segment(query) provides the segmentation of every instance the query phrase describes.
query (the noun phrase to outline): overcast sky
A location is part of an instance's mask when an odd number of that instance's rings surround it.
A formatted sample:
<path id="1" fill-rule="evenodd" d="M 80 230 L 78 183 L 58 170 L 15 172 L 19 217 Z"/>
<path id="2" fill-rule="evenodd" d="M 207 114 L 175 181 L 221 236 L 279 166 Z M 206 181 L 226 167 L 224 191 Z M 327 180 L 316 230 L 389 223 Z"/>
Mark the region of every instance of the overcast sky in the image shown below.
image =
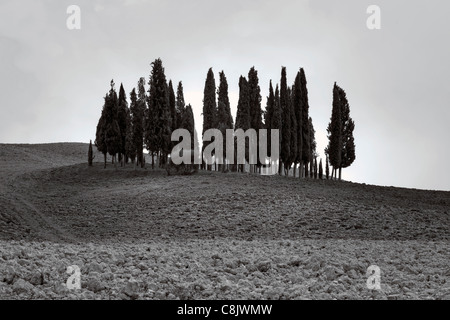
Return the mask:
<path id="1" fill-rule="evenodd" d="M 446 1 L 352 0 L 277 1 L 137 0 L 62 1 L 58 0 L 1 0 L 0 5 L 0 84 L 1 92 L 0 143 L 85 142 L 95 139 L 95 130 L 110 80 L 114 79 L 118 88 L 122 82 L 128 95 L 140 77 L 149 78 L 151 62 L 160 56 L 168 76 L 175 84 L 183 80 L 186 102 L 193 105 L 197 130 L 201 132 L 202 120 L 201 115 L 204 83 L 208 69 L 212 66 L 218 86 L 219 72 L 224 70 L 228 80 L 233 117 L 236 113 L 239 75 L 246 76 L 253 65 L 258 71 L 264 109 L 266 104 L 270 78 L 275 84 L 280 81 L 281 67 L 287 67 L 289 85 L 293 83 L 297 71 L 303 66 L 308 82 L 310 113 L 315 127 L 320 157 L 327 143 L 326 130 L 331 114 L 333 85 L 335 81 L 346 91 L 355 125 L 356 160 L 353 165 L 342 172 L 345 179 L 372 184 L 429 189 L 450 190 L 450 175 L 445 165 L 450 158 L 449 138 L 450 102 L 450 27 L 448 21 L 450 14 L 450 3 Z M 81 30 L 68 30 L 66 8 L 73 3 L 81 8 Z M 369 14 L 365 11 L 373 3 L 381 8 L 381 30 L 369 30 L 366 25 Z"/>

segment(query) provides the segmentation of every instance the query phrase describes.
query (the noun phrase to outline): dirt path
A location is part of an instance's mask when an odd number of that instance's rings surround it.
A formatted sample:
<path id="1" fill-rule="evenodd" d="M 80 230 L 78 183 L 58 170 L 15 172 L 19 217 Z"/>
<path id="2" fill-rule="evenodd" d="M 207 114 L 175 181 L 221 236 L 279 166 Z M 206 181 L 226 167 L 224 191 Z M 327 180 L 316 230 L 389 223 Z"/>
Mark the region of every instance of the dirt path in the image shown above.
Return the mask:
<path id="1" fill-rule="evenodd" d="M 0 226 L 3 230 L 0 234 L 1 239 L 39 239 L 56 241 L 65 240 L 75 240 L 69 233 L 58 227 L 58 224 L 42 213 L 34 204 L 34 193 L 43 186 L 35 173 L 79 162 L 86 146 L 83 144 L 71 143 L 66 144 L 20 145 L 8 145 L 0 144 L 0 175 L 1 179 L 0 188 Z M 27 176 L 33 178 L 35 183 L 31 186 L 22 179 Z"/>

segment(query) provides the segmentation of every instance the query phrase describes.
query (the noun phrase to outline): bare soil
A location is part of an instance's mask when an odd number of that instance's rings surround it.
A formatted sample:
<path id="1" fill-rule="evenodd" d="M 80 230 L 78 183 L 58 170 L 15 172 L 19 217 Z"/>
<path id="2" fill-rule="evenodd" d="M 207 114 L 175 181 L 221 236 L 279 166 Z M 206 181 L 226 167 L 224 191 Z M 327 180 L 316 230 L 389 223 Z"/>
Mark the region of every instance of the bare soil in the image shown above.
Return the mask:
<path id="1" fill-rule="evenodd" d="M 87 165 L 88 145 L 79 143 L 34 145 L 0 145 L 0 299 L 450 299 L 450 192 L 381 187 L 354 183 L 232 173 L 204 172 L 189 176 L 168 176 L 165 170 L 152 170 L 147 159 L 147 169 L 135 168 L 130 164 L 123 168 L 109 164 L 105 170 L 101 162 L 96 162 L 92 168 Z M 65 284 L 69 276 L 66 271 L 72 264 L 81 267 L 81 289 L 67 289 Z M 374 265 L 381 269 L 381 291 L 367 288 L 367 268 Z M 97 153 L 95 161 L 102 161 L 103 156 Z"/>

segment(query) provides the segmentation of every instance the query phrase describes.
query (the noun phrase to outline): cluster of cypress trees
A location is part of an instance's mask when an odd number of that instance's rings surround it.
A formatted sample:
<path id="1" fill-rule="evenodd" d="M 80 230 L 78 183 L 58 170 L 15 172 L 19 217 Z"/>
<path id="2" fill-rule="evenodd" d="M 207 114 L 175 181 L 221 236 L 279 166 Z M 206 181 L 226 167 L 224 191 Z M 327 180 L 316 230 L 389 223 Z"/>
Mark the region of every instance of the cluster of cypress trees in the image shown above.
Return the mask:
<path id="1" fill-rule="evenodd" d="M 239 80 L 239 96 L 235 124 L 231 114 L 227 79 L 223 71 L 219 73 L 219 84 L 217 88 L 212 67 L 208 71 L 204 88 L 203 111 L 203 125 L 202 136 L 208 129 L 219 129 L 223 137 L 223 154 L 214 156 L 226 160 L 226 130 L 268 129 L 267 150 L 270 158 L 271 144 L 270 129 L 279 129 L 280 159 L 278 173 L 287 177 L 292 170 L 294 177 L 302 177 L 306 177 L 323 179 L 324 175 L 322 159 L 318 162 L 316 149 L 315 130 L 309 112 L 309 107 L 307 83 L 304 69 L 300 68 L 291 87 L 287 83 L 286 68 L 282 66 L 280 83 L 273 90 L 272 79 L 269 84 L 269 93 L 265 110 L 261 108 L 261 93 L 257 70 L 253 67 L 249 70 L 248 77 L 241 76 Z M 150 88 L 146 91 L 144 78 L 139 79 L 137 87 L 130 92 L 130 106 L 122 84 L 117 96 L 114 81 L 111 81 L 109 92 L 105 96 L 103 110 L 97 126 L 95 145 L 104 155 L 105 168 L 107 153 L 111 155 L 115 164 L 117 155 L 122 166 L 130 161 L 142 167 L 145 163 L 143 152 L 144 145 L 152 157 L 152 169 L 155 165 L 154 156 L 159 156 L 161 166 L 165 164 L 172 149 L 177 142 L 171 142 L 171 133 L 178 128 L 187 129 L 192 137 L 196 137 L 193 112 L 191 105 L 185 105 L 182 82 L 178 84 L 176 95 L 171 79 L 167 82 L 161 59 L 157 59 L 151 64 L 152 68 L 148 84 Z M 326 157 L 325 172 L 326 179 L 330 179 L 330 164 L 333 168 L 331 178 L 336 178 L 338 168 L 340 180 L 342 169 L 351 165 L 355 159 L 355 147 L 353 135 L 354 123 L 350 116 L 349 104 L 344 90 L 335 84 L 333 90 L 333 102 L 331 119 L 327 129 L 329 142 L 325 150 Z M 262 165 L 257 154 L 258 164 L 250 166 L 250 172 L 256 173 Z M 231 171 L 246 171 L 244 166 L 232 165 Z M 224 165 L 219 165 L 218 170 L 224 171 L 229 168 L 223 160 Z M 202 162 L 202 169 L 212 170 L 212 166 Z M 202 154 L 209 142 L 204 141 L 202 147 Z M 191 139 L 191 149 L 194 150 L 195 139 Z M 246 158 L 250 157 L 247 143 L 246 145 Z M 236 164 L 236 147 L 234 160 Z M 235 136 L 233 143 L 237 143 Z"/>
<path id="2" fill-rule="evenodd" d="M 223 155 L 214 155 L 225 160 L 226 154 L 226 129 L 233 129 L 234 124 L 231 112 L 230 103 L 228 93 L 228 84 L 226 76 L 223 71 L 219 73 L 219 85 L 217 91 L 218 98 L 216 102 L 216 84 L 212 67 L 208 71 L 204 89 L 203 110 L 203 121 L 202 136 L 208 129 L 219 129 L 224 137 L 223 142 Z M 219 170 L 223 171 L 227 170 L 225 165 L 220 165 Z M 202 154 L 207 144 L 207 143 L 203 142 L 202 147 Z M 203 160 L 202 169 L 206 169 L 206 165 Z M 212 165 L 208 165 L 207 169 L 211 170 Z"/>
<path id="3" fill-rule="evenodd" d="M 293 175 L 296 176 L 297 165 L 299 168 L 299 177 L 308 177 L 310 172 L 313 178 L 314 169 L 313 160 L 317 155 L 316 150 L 315 131 L 313 126 L 312 119 L 309 115 L 309 108 L 307 84 L 305 73 L 303 68 L 299 69 L 292 87 L 287 86 L 286 67 L 282 67 L 281 80 L 279 94 L 278 91 L 278 84 L 275 93 L 275 101 L 273 105 L 280 110 L 277 114 L 282 113 L 281 126 L 277 127 L 271 127 L 271 129 L 277 128 L 281 130 L 281 144 L 279 173 L 281 174 L 282 166 L 287 177 L 289 174 L 289 170 L 293 167 Z M 268 106 L 272 103 L 268 102 Z"/>
<path id="4" fill-rule="evenodd" d="M 265 111 L 261 107 L 261 90 L 259 85 L 258 72 L 253 66 L 248 73 L 248 78 L 241 76 L 239 80 L 239 98 L 237 108 L 236 121 L 234 129 L 241 129 L 245 131 L 251 128 L 256 130 L 263 129 L 268 129 L 267 148 L 270 156 L 271 144 L 270 129 L 280 129 L 280 159 L 279 174 L 284 166 L 285 175 L 289 175 L 289 170 L 294 167 L 294 177 L 299 164 L 301 175 L 309 177 L 308 164 L 311 163 L 311 173 L 313 177 L 318 175 L 318 169 L 314 170 L 313 160 L 317 157 L 316 150 L 315 133 L 312 121 L 308 114 L 309 110 L 308 95 L 304 70 L 300 69 L 293 85 L 288 88 L 286 74 L 286 68 L 282 67 L 280 88 L 276 86 L 275 93 L 271 80 L 269 86 L 269 94 Z M 213 128 L 219 128 L 223 133 L 223 129 L 233 129 L 233 121 L 231 116 L 227 91 L 220 88 L 227 88 L 226 79 L 222 70 L 221 74 L 221 82 L 219 88 L 219 109 L 216 108 L 214 74 L 210 68 L 205 84 L 203 114 L 204 118 L 203 131 Z M 250 166 L 250 171 L 255 172 L 262 167 L 257 154 L 258 164 Z M 232 167 L 234 171 L 244 171 L 244 165 Z M 246 146 L 246 156 L 248 160 L 248 146 Z M 317 169 L 317 159 L 315 165 Z"/>
<path id="5" fill-rule="evenodd" d="M 265 111 L 261 110 L 261 92 L 258 77 L 258 73 L 253 66 L 248 73 L 248 78 L 241 76 L 239 80 L 239 98 L 237 108 L 236 121 L 234 130 L 241 129 L 245 131 L 251 128 L 258 130 L 264 128 L 268 129 L 268 156 L 270 157 L 271 144 L 270 129 L 280 129 L 280 147 L 279 174 L 283 174 L 283 167 L 285 176 L 289 176 L 289 172 L 293 170 L 293 177 L 297 176 L 297 168 L 299 168 L 299 177 L 306 177 L 324 179 L 324 173 L 322 159 L 317 160 L 318 156 L 316 149 L 315 130 L 309 112 L 308 92 L 305 72 L 303 68 L 299 70 L 291 87 L 287 83 L 286 68 L 282 66 L 280 85 L 276 85 L 275 92 L 271 80 L 269 86 L 269 92 Z M 333 166 L 331 178 L 335 177 L 335 172 L 351 165 L 355 158 L 355 149 L 353 135 L 354 123 L 349 115 L 349 105 L 344 91 L 335 84 L 332 117 L 328 130 L 330 143 L 325 150 L 326 157 L 325 178 L 330 179 L 330 172 L 329 165 Z M 218 128 L 222 132 L 224 139 L 224 151 L 226 146 L 225 130 L 233 128 L 233 120 L 231 116 L 228 95 L 228 87 L 223 70 L 220 74 L 218 105 L 216 103 L 216 89 L 213 70 L 209 69 L 205 83 L 203 113 L 203 134 L 207 129 Z M 256 166 L 250 166 L 250 172 L 256 172 L 262 165 L 259 161 Z M 233 171 L 244 171 L 244 166 L 233 166 Z M 204 150 L 208 142 L 204 142 L 202 150 Z M 246 156 L 248 160 L 248 148 L 246 144 Z M 211 170 L 211 166 L 208 166 L 207 170 Z M 206 169 L 205 163 L 202 168 Z"/>
<path id="6" fill-rule="evenodd" d="M 130 161 L 142 167 L 146 164 L 143 152 L 144 145 L 151 155 L 153 169 L 155 163 L 154 159 L 155 155 L 159 156 L 161 166 L 165 164 L 172 149 L 171 135 L 173 131 L 179 128 L 187 129 L 194 137 L 195 128 L 193 112 L 191 105 L 185 105 L 182 82 L 178 84 L 176 97 L 173 88 L 172 81 L 167 82 L 161 59 L 156 59 L 152 64 L 152 69 L 148 83 L 149 87 L 147 92 L 145 88 L 145 78 L 140 78 L 137 85 L 137 93 L 134 87 L 130 94 L 130 104 L 129 106 L 123 85 L 120 86 L 119 95 L 116 93 L 114 81 L 110 81 L 110 91 L 106 94 L 101 116 L 97 126 L 95 144 L 98 150 L 104 154 L 104 166 L 106 167 L 106 155 L 111 154 L 114 164 L 118 160 L 122 166 Z"/>

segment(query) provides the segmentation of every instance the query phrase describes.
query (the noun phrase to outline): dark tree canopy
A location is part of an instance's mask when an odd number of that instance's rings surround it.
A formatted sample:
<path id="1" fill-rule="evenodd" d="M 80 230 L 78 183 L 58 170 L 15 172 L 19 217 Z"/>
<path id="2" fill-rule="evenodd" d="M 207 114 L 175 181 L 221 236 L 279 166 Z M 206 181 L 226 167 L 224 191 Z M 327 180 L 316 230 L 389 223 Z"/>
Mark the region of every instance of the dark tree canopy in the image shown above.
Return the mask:
<path id="1" fill-rule="evenodd" d="M 207 130 L 217 128 L 217 111 L 216 92 L 216 88 L 214 74 L 211 67 L 208 71 L 206 80 L 205 81 L 204 93 L 203 106 L 203 123 L 202 136 Z M 204 151 L 205 147 L 210 143 L 205 141 L 204 140 L 202 147 L 202 151 Z M 209 165 L 209 171 L 211 168 Z"/>
<path id="2" fill-rule="evenodd" d="M 356 158 L 355 153 L 355 148 L 353 132 L 355 126 L 353 121 L 350 116 L 350 110 L 345 91 L 335 83 L 333 90 L 333 103 L 331 119 L 327 129 L 329 142 L 325 152 L 329 157 L 329 160 L 334 169 L 339 169 L 339 179 L 341 179 L 341 169 L 350 166 Z"/>
<path id="3" fill-rule="evenodd" d="M 132 162 L 133 164 L 135 161 L 137 152 L 133 142 L 133 131 L 132 118 L 131 111 L 128 107 L 127 109 L 127 113 L 126 122 L 127 122 L 126 129 L 125 150 L 125 163 L 127 163 L 129 158 Z"/>
<path id="4" fill-rule="evenodd" d="M 169 105 L 171 120 L 171 131 L 175 131 L 179 126 L 177 122 L 176 102 L 176 100 L 173 85 L 171 80 L 169 80 L 168 88 L 169 100 Z"/>
<path id="5" fill-rule="evenodd" d="M 183 114 L 185 110 L 185 103 L 183 89 L 182 82 L 180 81 L 177 88 L 176 103 L 176 119 L 177 127 L 182 127 L 182 120 Z"/>
<path id="6" fill-rule="evenodd" d="M 313 124 L 312 118 L 310 116 L 308 121 L 309 129 L 309 148 L 310 158 L 311 160 L 318 156 L 316 150 L 317 145 L 315 137 L 315 130 Z"/>
<path id="7" fill-rule="evenodd" d="M 264 113 L 264 127 L 268 130 L 267 133 L 267 153 L 270 158 L 271 156 L 271 129 L 276 129 L 272 127 L 273 125 L 274 116 L 275 108 L 275 97 L 273 88 L 272 84 L 272 80 L 270 80 L 269 89 L 269 95 L 267 99 L 266 109 Z"/>
<path id="8" fill-rule="evenodd" d="M 291 112 L 289 102 L 288 102 L 290 98 L 288 94 L 287 82 L 286 73 L 286 68 L 282 66 L 282 71 L 280 89 L 280 106 L 282 114 L 281 146 L 280 157 L 285 167 L 285 173 L 290 166 L 291 154 L 290 148 L 291 146 Z"/>
<path id="9" fill-rule="evenodd" d="M 355 152 L 355 147 L 353 133 L 355 126 L 354 122 L 350 116 L 350 109 L 346 94 L 343 89 L 339 88 L 339 93 L 342 110 L 341 114 L 342 120 L 342 143 L 341 164 L 341 168 L 346 168 L 350 166 L 354 161 L 356 157 Z"/>
<path id="10" fill-rule="evenodd" d="M 241 130 L 246 131 L 251 127 L 250 114 L 249 88 L 248 82 L 244 76 L 240 76 L 239 83 L 239 98 L 237 108 L 236 120 L 235 129 L 243 129 Z M 245 156 L 248 161 L 249 159 L 249 148 L 248 144 L 245 144 Z M 235 157 L 237 154 L 237 150 L 236 145 L 235 148 Z M 239 143 L 235 137 L 235 145 Z M 244 169 L 241 167 L 241 171 Z"/>
<path id="11" fill-rule="evenodd" d="M 223 71 L 219 73 L 220 77 L 220 82 L 218 90 L 218 103 L 223 102 L 222 106 L 218 108 L 218 123 L 223 123 L 228 129 L 232 129 L 234 124 L 233 118 L 231 114 L 231 110 L 228 91 L 228 84 L 227 79 Z"/>
<path id="12" fill-rule="evenodd" d="M 283 114 L 281 109 L 280 100 L 280 94 L 278 85 L 277 84 L 275 91 L 275 103 L 274 112 L 272 118 L 272 129 L 278 129 L 279 131 L 279 144 L 280 150 L 282 147 L 282 143 L 283 121 Z M 280 159 L 272 159 L 273 160 L 278 160 L 279 168 L 279 175 L 281 175 L 282 166 L 281 165 L 281 157 L 280 155 Z"/>
<path id="13" fill-rule="evenodd" d="M 271 121 L 271 129 L 277 129 L 280 131 L 279 134 L 279 140 L 280 138 L 279 144 L 281 148 L 282 132 L 282 112 L 280 103 L 279 92 L 279 88 L 277 84 L 275 91 L 274 104 L 274 110 Z"/>
<path id="14" fill-rule="evenodd" d="M 248 73 L 248 80 L 249 108 L 250 128 L 255 129 L 258 135 L 259 130 L 263 128 L 262 114 L 263 114 L 261 106 L 261 92 L 259 84 L 258 73 L 256 69 L 253 66 Z M 257 140 L 257 165 L 260 166 L 261 164 L 259 160 L 259 140 Z"/>
<path id="15" fill-rule="evenodd" d="M 338 87 L 335 82 L 333 90 L 333 94 L 332 113 L 330 122 L 327 129 L 328 135 L 329 143 L 325 151 L 329 158 L 330 165 L 336 168 L 339 168 L 341 164 L 342 148 L 342 131 L 341 112 L 342 112 L 340 104 L 339 92 Z"/>
<path id="16" fill-rule="evenodd" d="M 188 130 L 191 136 L 191 150 L 194 150 L 194 142 L 195 125 L 193 112 L 192 108 L 190 104 L 188 104 L 185 108 L 185 112 L 183 112 L 183 114 L 181 124 L 181 128 Z"/>
<path id="17" fill-rule="evenodd" d="M 118 101 L 117 94 L 114 87 L 114 82 L 112 79 L 111 84 L 111 88 L 107 97 L 105 101 L 105 106 L 106 110 L 105 115 L 105 130 L 106 144 L 107 150 L 110 155 L 114 157 L 121 151 L 122 144 L 122 140 L 118 116 Z"/>
<path id="18" fill-rule="evenodd" d="M 106 137 L 106 102 L 108 98 L 108 94 L 107 94 L 104 99 L 105 102 L 102 109 L 101 117 L 100 117 L 97 125 L 96 132 L 95 146 L 96 146 L 98 151 L 102 153 L 106 156 L 107 152 Z"/>
<path id="19" fill-rule="evenodd" d="M 192 107 L 189 103 L 185 108 L 184 112 L 182 113 L 181 124 L 180 128 L 186 129 L 190 133 L 191 139 L 191 150 L 193 150 L 198 147 L 198 142 L 196 139 L 196 132 L 194 118 Z M 192 151 L 191 156 L 191 164 L 193 165 L 195 160 L 194 158 L 194 154 Z"/>
<path id="20" fill-rule="evenodd" d="M 298 143 L 297 139 L 298 135 L 297 120 L 294 108 L 293 101 L 292 92 L 291 88 L 288 88 L 288 107 L 291 121 L 290 126 L 291 131 L 290 142 L 290 152 L 289 163 L 294 163 L 298 156 Z"/>
<path id="21" fill-rule="evenodd" d="M 171 115 L 169 101 L 168 87 L 161 59 L 156 59 L 152 64 L 152 69 L 149 82 L 148 110 L 146 120 L 146 133 L 145 142 L 148 150 L 152 152 L 160 152 L 165 156 L 169 154 L 171 150 Z"/>
<path id="22" fill-rule="evenodd" d="M 202 134 L 209 129 L 216 128 L 217 124 L 217 113 L 216 92 L 216 88 L 214 74 L 211 67 L 208 71 L 207 76 L 205 83 L 203 105 L 203 130 Z"/>
<path id="23" fill-rule="evenodd" d="M 140 78 L 138 85 L 138 93 L 137 95 L 134 88 L 130 94 L 131 103 L 130 108 L 132 128 L 133 128 L 132 141 L 133 149 L 135 150 L 137 161 L 137 165 L 143 167 L 144 163 L 143 158 L 144 131 L 144 119 L 146 108 L 146 101 L 147 99 L 145 89 L 145 78 Z"/>
<path id="24" fill-rule="evenodd" d="M 311 161 L 310 142 L 310 134 L 309 132 L 310 126 L 308 125 L 309 121 L 309 105 L 308 96 L 307 83 L 305 73 L 303 67 L 300 70 L 300 77 L 301 97 L 300 101 L 302 106 L 302 160 L 305 164 Z"/>
<path id="25" fill-rule="evenodd" d="M 228 85 L 226 77 L 223 71 L 220 74 L 220 82 L 218 90 L 218 112 L 217 116 L 218 128 L 221 132 L 223 137 L 223 154 L 222 156 L 224 160 L 226 157 L 226 129 L 233 129 L 234 124 L 233 123 L 233 119 L 231 113 L 230 103 L 228 93 Z"/>
<path id="26" fill-rule="evenodd" d="M 241 76 L 239 80 L 239 97 L 237 109 L 235 129 L 242 129 L 245 131 L 249 129 L 251 125 L 249 109 L 249 100 L 248 87 L 248 83 L 245 77 Z"/>
<path id="27" fill-rule="evenodd" d="M 127 126 L 128 118 L 127 120 L 129 109 L 125 91 L 123 85 L 124 84 L 121 84 L 119 92 L 118 107 L 118 122 L 120 130 L 120 136 L 121 136 L 119 160 L 120 162 L 122 159 L 122 155 L 126 157 L 126 144 Z"/>
<path id="28" fill-rule="evenodd" d="M 249 70 L 248 79 L 248 91 L 249 99 L 248 97 L 250 122 L 250 127 L 254 129 L 258 132 L 258 130 L 263 128 L 262 116 L 261 101 L 261 96 L 259 83 L 258 74 L 257 70 L 253 67 Z"/>
<path id="29" fill-rule="evenodd" d="M 303 146 L 303 104 L 302 100 L 303 98 L 302 94 L 301 77 L 301 73 L 300 70 L 297 74 L 292 90 L 292 101 L 294 113 L 296 119 L 297 133 L 296 142 L 297 140 L 297 151 L 295 159 L 293 160 L 295 164 L 302 162 Z"/>

